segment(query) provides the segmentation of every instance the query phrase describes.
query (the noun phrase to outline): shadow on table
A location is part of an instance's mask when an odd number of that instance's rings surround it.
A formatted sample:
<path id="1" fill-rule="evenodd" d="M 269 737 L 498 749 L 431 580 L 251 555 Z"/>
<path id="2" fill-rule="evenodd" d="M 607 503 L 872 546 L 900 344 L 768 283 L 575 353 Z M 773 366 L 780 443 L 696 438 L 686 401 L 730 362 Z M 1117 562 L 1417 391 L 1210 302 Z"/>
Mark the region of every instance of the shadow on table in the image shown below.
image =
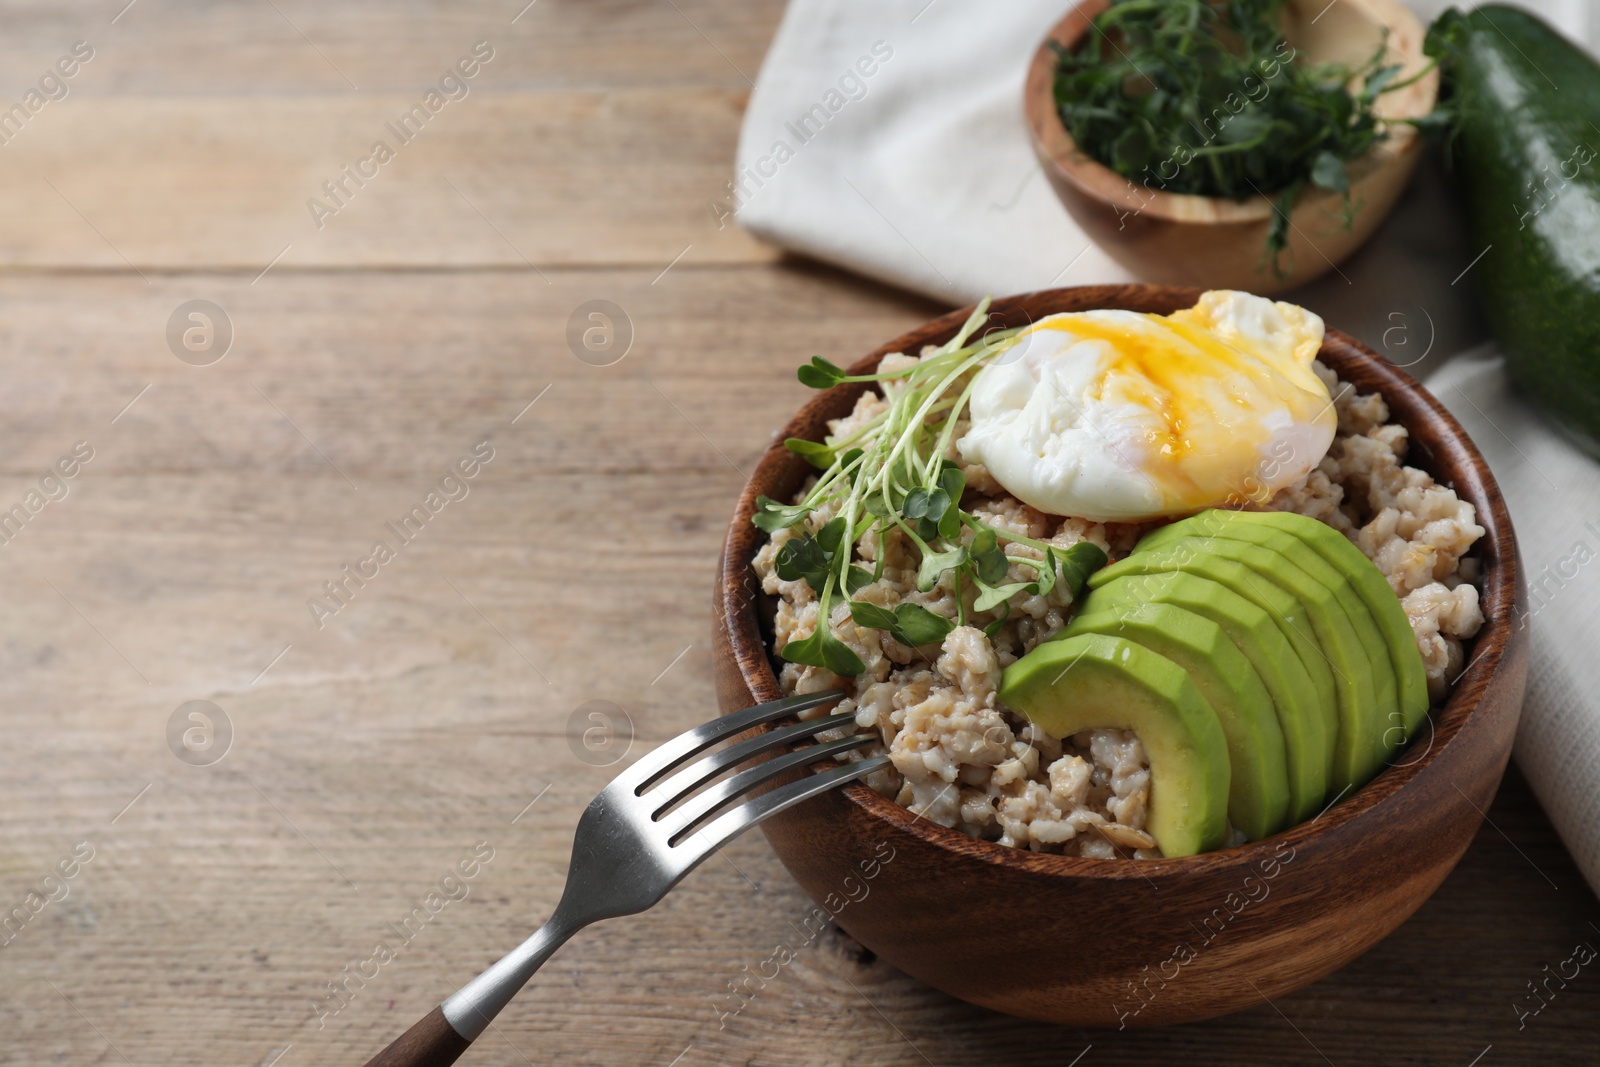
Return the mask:
<path id="1" fill-rule="evenodd" d="M 1482 1065 L 1535 1062 L 1545 1067 L 1595 1064 L 1596 1021 L 1600 1016 L 1599 965 L 1563 965 L 1584 942 L 1600 950 L 1600 906 L 1514 765 L 1472 847 L 1432 899 L 1395 933 L 1352 964 L 1311 986 L 1250 1011 L 1203 1023 L 1153 1030 L 1079 1031 L 1000 1016 L 935 993 L 864 953 L 850 977 L 903 1037 L 897 1050 L 877 1047 L 870 1062 L 881 1064 L 1044 1064 L 1066 1067 L 1087 1048 L 1081 1067 L 1172 1063 L 1234 1065 L 1305 1063 Z"/>

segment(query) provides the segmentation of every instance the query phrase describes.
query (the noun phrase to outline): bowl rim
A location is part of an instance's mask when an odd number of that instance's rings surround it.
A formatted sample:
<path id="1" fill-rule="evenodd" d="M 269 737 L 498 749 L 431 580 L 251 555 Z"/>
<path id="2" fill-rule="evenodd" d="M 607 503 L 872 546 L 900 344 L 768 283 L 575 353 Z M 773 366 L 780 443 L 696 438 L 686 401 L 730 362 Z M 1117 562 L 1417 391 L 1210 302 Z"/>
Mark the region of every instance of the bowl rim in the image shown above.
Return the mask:
<path id="1" fill-rule="evenodd" d="M 1444 455 L 1436 453 L 1428 467 L 1450 467 L 1450 476 L 1434 475 L 1473 505 L 1485 533 L 1473 547 L 1485 565 L 1478 584 L 1485 624 L 1464 652 L 1465 663 L 1443 708 L 1430 709 L 1428 747 L 1416 757 L 1390 765 L 1348 797 L 1335 798 L 1318 816 L 1263 839 L 1187 857 L 1146 859 L 1097 859 L 1031 851 L 976 838 L 925 819 L 857 781 L 838 790 L 848 803 L 896 831 L 963 858 L 1046 876 L 1119 880 L 1191 877 L 1246 865 L 1336 831 L 1372 812 L 1417 778 L 1465 727 L 1510 648 L 1521 568 L 1513 529 L 1492 473 L 1461 424 L 1419 382 L 1352 337 L 1330 327 L 1318 356 L 1344 378 L 1351 370 L 1384 396 L 1393 420 L 1410 430 L 1413 450 L 1419 423 L 1433 420 Z M 783 446 L 783 440 L 833 416 L 827 414 L 871 387 L 863 383 L 840 385 L 817 393 L 777 432 L 742 490 L 729 526 L 718 570 L 715 610 L 738 674 L 757 703 L 783 697 L 756 607 L 762 596 L 728 596 L 728 590 L 749 587 L 753 557 L 768 536 L 752 524 L 758 487 L 811 468 Z M 990 319 L 1020 311 L 1026 317 L 1025 303 L 1060 302 L 1073 293 L 1077 309 L 1195 301 L 1202 289 L 1145 284 L 1057 287 L 993 300 Z M 938 317 L 878 347 L 849 366 L 850 374 L 866 373 L 890 352 L 914 351 L 952 336 L 973 312 L 975 305 Z M 1415 737 L 1404 753 L 1411 754 L 1421 739 Z"/>
<path id="2" fill-rule="evenodd" d="M 1092 19 L 1109 7 L 1108 0 L 1079 0 L 1052 26 L 1033 53 L 1024 80 L 1024 117 L 1038 159 L 1084 195 L 1109 205 L 1126 205 L 1163 222 L 1197 225 L 1259 224 L 1273 216 L 1274 198 L 1264 193 L 1243 199 L 1170 192 L 1122 176 L 1080 149 L 1062 122 L 1054 102 L 1055 53 L 1052 44 L 1073 49 L 1090 29 Z M 1389 123 L 1386 136 L 1351 164 L 1353 187 L 1375 171 L 1402 159 L 1420 143 L 1416 128 L 1402 123 Z M 1347 0 L 1393 32 L 1402 31 L 1420 43 L 1425 31 L 1421 22 L 1409 9 L 1391 0 Z M 1308 185 L 1297 197 L 1292 212 L 1331 211 L 1344 202 L 1344 194 Z M 1437 68 L 1418 81 L 1429 111 L 1436 105 L 1439 81 Z"/>

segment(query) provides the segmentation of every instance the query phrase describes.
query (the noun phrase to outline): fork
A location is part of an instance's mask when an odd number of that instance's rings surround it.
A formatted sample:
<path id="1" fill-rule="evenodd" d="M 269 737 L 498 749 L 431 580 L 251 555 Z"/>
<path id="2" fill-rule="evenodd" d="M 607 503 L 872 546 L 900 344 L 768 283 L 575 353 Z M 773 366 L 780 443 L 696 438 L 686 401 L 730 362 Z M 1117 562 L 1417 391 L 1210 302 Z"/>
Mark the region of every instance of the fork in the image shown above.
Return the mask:
<path id="1" fill-rule="evenodd" d="M 674 737 L 633 763 L 597 795 L 578 821 L 566 887 L 550 919 L 524 942 L 466 984 L 367 1063 L 367 1067 L 444 1067 L 455 1062 L 548 958 L 577 931 L 601 919 L 637 913 L 654 905 L 694 867 L 748 828 L 803 801 L 870 773 L 889 763 L 886 754 L 833 767 L 750 797 L 751 792 L 791 772 L 880 739 L 873 730 L 784 752 L 701 789 L 737 764 L 786 749 L 793 743 L 854 721 L 852 712 L 793 723 L 721 749 L 678 770 L 687 760 L 742 732 L 839 700 L 843 693 L 832 691 L 784 698 L 720 717 Z"/>

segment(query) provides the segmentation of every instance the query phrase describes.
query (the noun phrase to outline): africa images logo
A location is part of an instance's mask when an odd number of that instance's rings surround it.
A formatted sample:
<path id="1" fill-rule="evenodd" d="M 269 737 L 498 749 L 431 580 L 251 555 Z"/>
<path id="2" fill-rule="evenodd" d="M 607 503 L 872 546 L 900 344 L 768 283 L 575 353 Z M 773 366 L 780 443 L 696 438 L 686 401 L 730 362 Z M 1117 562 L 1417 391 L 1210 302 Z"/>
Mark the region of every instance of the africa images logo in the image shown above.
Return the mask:
<path id="1" fill-rule="evenodd" d="M 318 630 L 352 603 L 357 594 L 381 574 L 381 568 L 399 558 L 400 552 L 423 533 L 429 522 L 443 511 L 450 503 L 464 500 L 471 492 L 471 482 L 495 456 L 495 451 L 488 437 L 474 446 L 470 454 L 460 458 L 433 487 L 397 521 L 386 521 L 383 528 L 388 536 L 375 540 L 370 552 L 353 564 L 343 564 L 337 576 L 323 582 L 323 593 L 307 598 L 307 607 Z"/>
<path id="2" fill-rule="evenodd" d="M 495 51 L 486 39 L 474 44 L 470 55 L 461 57 L 452 69 L 446 71 L 437 84 L 428 88 L 420 100 L 397 118 L 384 124 L 386 131 L 395 138 L 395 147 L 382 138 L 373 142 L 367 155 L 357 160 L 354 165 L 343 164 L 337 176 L 324 182 L 322 188 L 327 201 L 314 197 L 308 198 L 306 204 L 312 220 L 319 231 L 325 227 L 327 218 L 339 214 L 368 182 L 377 177 L 382 167 L 396 158 L 397 150 L 417 138 L 432 118 L 440 113 L 452 101 L 464 100 L 470 93 L 471 82 L 494 57 Z"/>

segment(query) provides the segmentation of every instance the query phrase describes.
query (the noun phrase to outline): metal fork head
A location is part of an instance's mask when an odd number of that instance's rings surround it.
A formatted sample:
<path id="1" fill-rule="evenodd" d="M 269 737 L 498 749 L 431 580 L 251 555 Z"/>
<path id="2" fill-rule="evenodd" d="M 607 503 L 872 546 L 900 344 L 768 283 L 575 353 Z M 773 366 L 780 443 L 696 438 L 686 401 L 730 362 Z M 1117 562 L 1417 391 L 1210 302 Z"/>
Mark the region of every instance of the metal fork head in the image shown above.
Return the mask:
<path id="1" fill-rule="evenodd" d="M 712 720 L 661 744 L 613 780 L 584 811 L 576 830 L 567 886 L 557 912 L 576 925 L 641 911 L 655 904 L 690 870 L 737 834 L 796 804 L 886 766 L 887 755 L 841 764 L 754 795 L 757 791 L 809 765 L 879 740 L 870 732 L 783 753 L 795 741 L 852 723 L 849 713 L 799 722 L 735 744 L 684 767 L 685 762 L 707 749 L 742 732 L 840 699 L 837 691 L 784 698 Z M 694 790 L 723 772 L 759 756 L 774 756 L 694 794 Z"/>
<path id="2" fill-rule="evenodd" d="M 451 996 L 439 1007 L 444 1021 L 462 1040 L 475 1040 L 546 959 L 577 930 L 597 920 L 641 911 L 657 902 L 686 873 L 738 833 L 795 804 L 886 765 L 887 756 L 847 763 L 779 785 L 781 779 L 812 764 L 878 739 L 871 732 L 779 754 L 794 741 L 846 724 L 852 716 L 842 715 L 798 723 L 731 746 L 673 773 L 695 755 L 744 731 L 834 701 L 843 694 L 825 693 L 783 699 L 721 717 L 667 741 L 621 774 L 593 800 L 578 823 L 565 892 L 552 917 L 537 932 Z M 773 757 L 695 793 L 696 789 L 739 764 L 759 756 Z"/>

